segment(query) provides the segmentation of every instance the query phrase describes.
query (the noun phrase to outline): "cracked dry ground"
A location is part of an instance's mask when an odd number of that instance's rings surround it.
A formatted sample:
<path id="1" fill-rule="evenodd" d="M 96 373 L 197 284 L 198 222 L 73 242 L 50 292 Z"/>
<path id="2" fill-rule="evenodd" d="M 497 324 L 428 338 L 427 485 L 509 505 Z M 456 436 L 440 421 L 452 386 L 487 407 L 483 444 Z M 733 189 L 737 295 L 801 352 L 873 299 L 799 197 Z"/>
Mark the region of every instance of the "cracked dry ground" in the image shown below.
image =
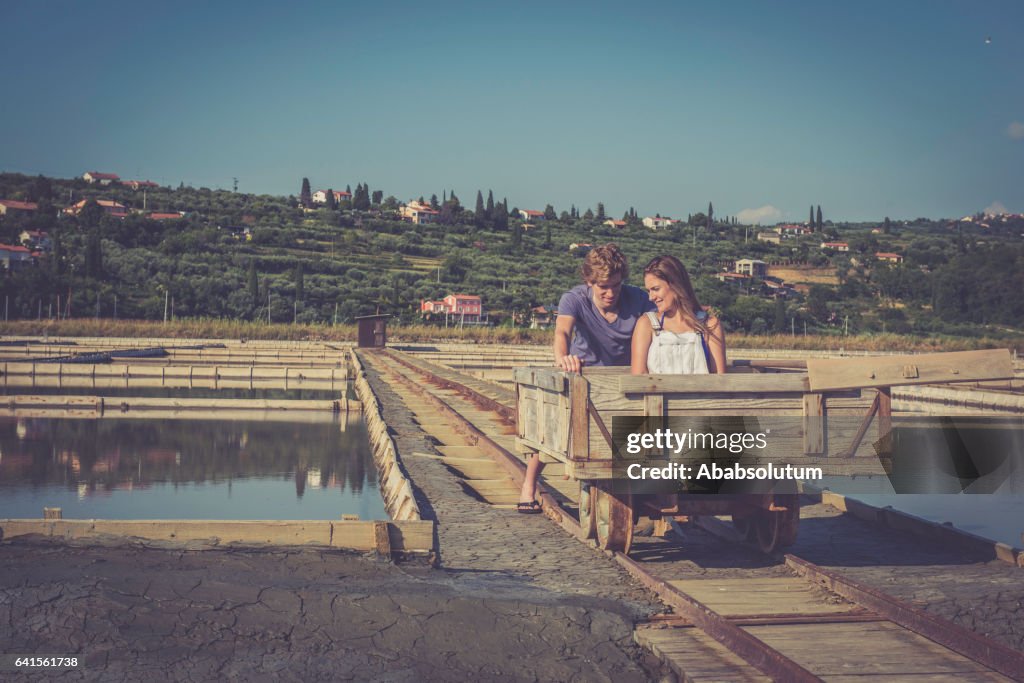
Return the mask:
<path id="1" fill-rule="evenodd" d="M 86 665 L 65 675 L 66 680 L 206 680 L 229 677 L 251 680 L 457 680 L 646 681 L 668 676 L 661 663 L 632 642 L 634 620 L 664 609 L 604 555 L 573 540 L 545 519 L 493 508 L 466 495 L 451 474 L 433 459 L 406 457 L 403 464 L 411 473 L 423 515 L 437 519 L 442 568 L 432 570 L 414 562 L 398 565 L 330 549 L 173 549 L 132 545 L 68 546 L 37 539 L 0 543 L 0 653 L 77 653 Z M 395 393 L 371 369 L 370 378 L 401 453 L 433 452 L 432 444 Z"/>
<path id="2" fill-rule="evenodd" d="M 611 603 L 583 598 L 557 599 L 522 586 L 513 578 L 488 581 L 485 585 L 461 586 L 446 573 L 417 566 L 402 567 L 340 551 L 314 549 L 185 551 L 134 546 L 72 547 L 37 540 L 0 545 L 0 652 L 26 654 L 78 653 L 85 665 L 61 678 L 68 680 L 209 680 L 227 677 L 248 680 L 536 680 L 645 680 L 652 674 L 629 656 L 632 632 L 630 614 Z M 26 674 L 21 678 L 50 679 L 49 675 Z"/>

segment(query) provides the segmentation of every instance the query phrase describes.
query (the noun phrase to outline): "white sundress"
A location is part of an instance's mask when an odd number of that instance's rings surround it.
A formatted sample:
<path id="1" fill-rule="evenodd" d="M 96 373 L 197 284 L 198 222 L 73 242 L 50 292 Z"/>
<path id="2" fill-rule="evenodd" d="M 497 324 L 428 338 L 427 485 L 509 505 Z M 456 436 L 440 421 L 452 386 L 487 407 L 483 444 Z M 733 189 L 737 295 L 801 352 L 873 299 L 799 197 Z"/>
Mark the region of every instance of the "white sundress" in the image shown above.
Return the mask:
<path id="1" fill-rule="evenodd" d="M 697 332 L 676 333 L 663 329 L 655 312 L 646 313 L 652 324 L 653 336 L 647 359 L 648 372 L 654 374 L 710 374 L 704 348 L 702 335 Z"/>

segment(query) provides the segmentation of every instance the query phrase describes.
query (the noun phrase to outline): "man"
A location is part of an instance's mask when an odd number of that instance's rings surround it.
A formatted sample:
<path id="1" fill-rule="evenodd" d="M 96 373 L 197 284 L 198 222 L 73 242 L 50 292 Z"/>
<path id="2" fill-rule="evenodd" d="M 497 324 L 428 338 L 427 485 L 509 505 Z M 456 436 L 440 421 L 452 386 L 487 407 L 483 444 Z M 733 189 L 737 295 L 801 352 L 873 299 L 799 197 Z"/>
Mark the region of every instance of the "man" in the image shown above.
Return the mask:
<path id="1" fill-rule="evenodd" d="M 655 310 L 646 293 L 638 287 L 623 284 L 628 276 L 628 262 L 616 244 L 609 243 L 592 249 L 586 256 L 581 269 L 584 284 L 574 287 L 562 296 L 558 307 L 553 348 L 556 366 L 566 372 L 580 372 L 584 366 L 629 366 L 631 361 L 631 341 L 634 328 L 640 317 L 650 310 Z M 535 453 L 529 460 L 517 510 L 522 513 L 531 514 L 541 512 L 541 505 L 535 500 L 537 479 L 543 466 Z"/>

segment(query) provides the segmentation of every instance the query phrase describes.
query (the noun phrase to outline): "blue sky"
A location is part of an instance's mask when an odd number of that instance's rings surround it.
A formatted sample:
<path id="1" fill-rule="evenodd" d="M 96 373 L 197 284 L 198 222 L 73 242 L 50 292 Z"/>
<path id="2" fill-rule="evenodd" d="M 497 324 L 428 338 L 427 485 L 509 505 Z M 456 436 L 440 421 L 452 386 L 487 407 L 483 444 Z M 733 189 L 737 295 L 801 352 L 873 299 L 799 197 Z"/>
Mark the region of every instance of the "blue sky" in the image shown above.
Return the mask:
<path id="1" fill-rule="evenodd" d="M 524 209 L 594 207 L 599 200 L 616 216 L 632 206 L 643 215 L 685 216 L 714 204 L 717 216 L 761 209 L 765 221 L 806 219 L 810 204 L 820 204 L 827 220 L 961 216 L 991 207 L 1024 212 L 1024 41 L 1024 2 L 825 2 L 321 3 L 162 3 L 5 0 L 0 62 L 6 65 L 8 87 L 0 103 L 0 170 L 69 177 L 94 169 L 167 184 L 230 188 L 234 176 L 245 193 L 296 194 L 305 175 L 316 188 L 368 185 L 403 200 L 453 189 L 470 207 L 479 188 Z"/>

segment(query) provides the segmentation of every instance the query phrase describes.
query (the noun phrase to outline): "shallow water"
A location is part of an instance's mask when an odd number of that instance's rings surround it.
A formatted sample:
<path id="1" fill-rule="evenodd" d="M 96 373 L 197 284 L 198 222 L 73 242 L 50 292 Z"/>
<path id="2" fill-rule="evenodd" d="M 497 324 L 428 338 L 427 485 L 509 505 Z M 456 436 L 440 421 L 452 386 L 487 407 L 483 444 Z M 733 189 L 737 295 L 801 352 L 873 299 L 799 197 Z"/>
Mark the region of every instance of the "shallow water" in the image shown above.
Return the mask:
<path id="1" fill-rule="evenodd" d="M 313 423 L 207 420 L 0 418 L 0 518 L 40 518 L 44 507 L 61 507 L 64 519 L 339 519 L 342 514 L 356 514 L 362 519 L 386 519 L 364 423 L 342 417 L 329 422 Z"/>

